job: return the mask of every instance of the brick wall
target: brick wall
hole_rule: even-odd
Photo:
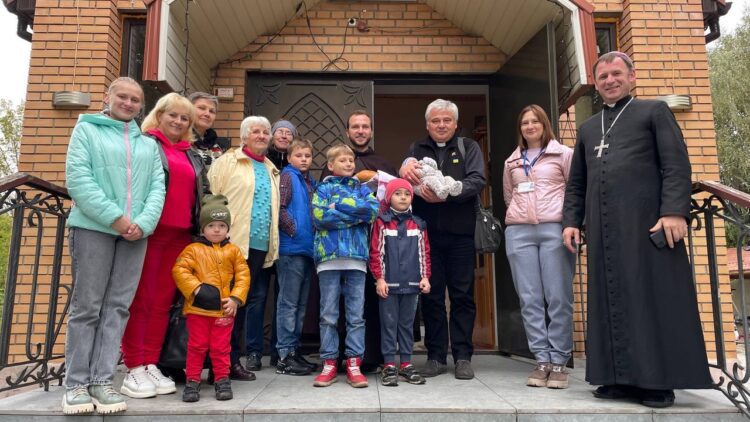
[[[20,168],[53,182],[64,183],[64,159],[68,137],[80,111],[54,110],[51,105],[52,91],[78,89],[92,93],[92,106],[84,112],[99,111],[106,86],[119,72],[121,29],[120,13],[144,11],[142,0],[79,0],[80,35],[75,32],[76,12],[74,0],[37,0],[37,5]],[[666,2],[655,0],[595,0],[596,13],[620,18],[620,45],[636,60],[638,68],[637,96],[652,97],[669,92],[690,94],[694,102],[693,111],[676,114],[688,142],[695,178],[718,180],[718,171],[700,0],[673,0]],[[500,68],[507,58],[484,39],[465,34],[424,4],[402,3],[350,3],[324,1],[309,11],[311,25],[317,41],[330,57],[340,54],[344,43],[341,20],[366,8],[370,27],[382,29],[363,34],[348,32],[344,57],[349,61],[351,71],[396,72],[467,72],[490,73]],[[247,70],[284,70],[318,72],[329,62],[313,44],[304,19],[294,19],[274,42],[250,60],[239,60],[214,68],[213,80],[216,86],[235,87],[234,101],[221,104],[216,126],[220,134],[239,140],[237,129],[243,117],[245,74]],[[713,337],[705,256],[696,258],[699,297],[707,340]],[[732,338],[731,309],[727,282],[720,287],[726,298],[724,308],[725,333]],[[267,41],[267,37],[260,37],[237,53],[233,59],[240,59]],[[21,271],[25,281],[31,279],[27,259],[33,254],[30,242],[25,249]],[[576,349],[583,350],[582,325],[576,308]],[[78,57],[75,87],[71,83],[76,53]],[[429,28],[408,34],[392,32],[421,27]],[[705,239],[698,238],[695,245],[705,245]],[[726,273],[723,255],[719,266]],[[734,351],[734,343],[728,340],[727,347]],[[69,272],[66,268],[64,281],[69,282]],[[16,344],[13,352],[24,353]],[[28,297],[19,300],[28,305]],[[75,52],[76,38],[80,43]]]

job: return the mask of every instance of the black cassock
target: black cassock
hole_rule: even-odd
[[[564,204],[563,227],[580,227],[585,222],[588,257],[588,313],[586,381],[595,385],[622,384],[654,389],[710,388],[711,381],[693,281],[684,241],[671,248],[656,249],[649,237],[649,230],[661,216],[678,215],[688,218],[691,196],[691,172],[687,149],[677,122],[666,104],[661,101],[634,99],[621,115],[603,142],[606,148],[598,148],[602,143],[602,112],[605,133],[632,97],[628,96],[589,119],[579,129]]]

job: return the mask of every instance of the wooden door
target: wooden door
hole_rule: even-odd
[[[474,293],[476,308],[476,317],[474,327],[473,340],[475,349],[495,350],[497,348],[495,319],[496,313],[494,264],[492,255],[482,254],[476,254],[475,265],[475,289]],[[489,169],[489,141],[486,127],[478,127],[473,132],[473,136],[480,146],[485,164],[485,174],[487,178],[487,183],[479,196],[483,207],[489,208],[491,204],[491,187],[493,183],[492,175]]]

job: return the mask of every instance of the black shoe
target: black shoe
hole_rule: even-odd
[[[673,406],[675,398],[673,390],[663,390],[643,389],[639,389],[639,400],[642,405],[653,408],[665,408]]]
[[[216,400],[224,401],[225,400],[229,400],[233,398],[233,394],[231,386],[231,382],[229,378],[224,378],[217,381],[214,386],[215,390],[215,394]]]
[[[395,366],[389,365],[384,367],[380,374],[381,382],[382,386],[398,386],[398,371]]]
[[[255,352],[251,352],[253,353],[248,354],[246,358],[246,362],[245,367],[248,371],[260,371],[262,366],[261,361],[262,356],[261,353]]]
[[[399,369],[398,374],[400,378],[411,384],[423,384],[426,382],[425,378],[419,374],[414,365],[410,364]]]
[[[276,369],[276,374],[297,375],[295,376],[309,375],[311,372],[310,368],[306,365],[300,363],[297,359],[296,353],[293,351],[285,358],[281,359],[277,362]]]
[[[319,369],[319,365],[315,363],[309,361],[305,359],[303,355],[295,351],[296,361],[301,364],[306,366],[311,369],[310,370],[311,372],[316,371]]]
[[[184,402],[195,402],[199,401],[200,397],[200,383],[195,381],[187,382],[183,391],[182,400]]]
[[[422,368],[420,372],[422,376],[427,378],[430,377],[434,377],[438,375],[443,374],[447,372],[447,366],[445,363],[441,363],[436,360],[427,360],[425,364]]]
[[[457,360],[455,367],[455,378],[462,380],[469,380],[474,378],[474,372],[470,361],[466,360]]]
[[[233,380],[246,381],[252,381],[256,379],[255,374],[247,370],[238,362],[234,364],[230,367],[230,373],[229,378]]]
[[[633,396],[633,391],[632,387],[623,385],[604,385],[599,387],[594,391],[592,393],[595,398],[604,399],[621,399]]]

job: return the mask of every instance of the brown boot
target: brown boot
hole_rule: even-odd
[[[527,386],[539,387],[543,387],[547,386],[548,377],[552,369],[551,364],[546,362],[540,362],[532,372],[529,376],[527,380]]]
[[[568,388],[568,375],[567,371],[563,365],[552,365],[552,369],[548,376],[547,383],[547,388],[558,389],[563,389]]]

